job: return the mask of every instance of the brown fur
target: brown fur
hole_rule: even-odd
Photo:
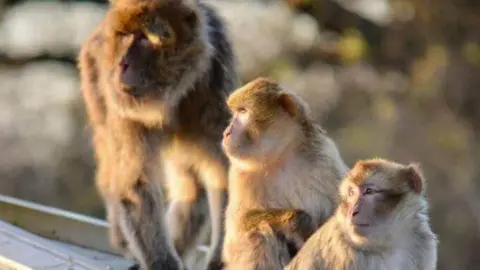
[[[226,269],[233,270],[253,269],[258,270],[281,269],[281,266],[287,264],[292,256],[289,251],[286,245],[285,239],[266,222],[262,222],[256,225],[255,229],[247,231],[239,236],[236,240],[236,247],[239,249],[235,249],[234,258],[235,264],[229,264]]]
[[[270,209],[266,211],[255,209],[257,210],[252,210],[246,213],[244,217],[243,228],[244,231],[249,231],[261,228],[263,223],[267,224],[274,230],[279,232],[286,231],[285,235],[291,232],[296,233],[304,239],[306,239],[313,231],[312,218],[306,212],[299,210]]]
[[[381,159],[372,159],[358,162],[342,182],[340,189],[341,202],[335,214],[329,221],[310,237],[295,257],[285,269],[297,269],[302,270],[325,269],[345,270],[352,269],[364,269],[427,270],[436,269],[437,253],[437,242],[436,235],[431,231],[429,223],[427,202],[425,196],[425,180],[417,165],[404,165]],[[367,227],[357,227],[357,223],[364,224],[368,223]],[[364,196],[359,200],[359,196]]]
[[[191,245],[205,215],[197,211],[203,189],[208,199],[212,227],[211,248],[207,261],[209,269],[220,268],[222,240],[223,212],[226,203],[227,173],[228,162],[219,145],[222,132],[228,123],[229,113],[225,105],[226,96],[239,85],[233,53],[222,22],[210,7],[196,0],[112,0],[106,16],[83,44],[78,58],[82,92],[93,136],[97,168],[96,184],[106,203],[112,244],[127,254],[133,255],[144,269],[182,269],[179,257]],[[163,200],[168,196],[170,203],[166,217]],[[163,194],[162,185],[166,188],[167,194]]]
[[[289,259],[294,256],[308,238],[316,229],[317,224],[313,222],[312,217],[304,211],[296,209],[268,209],[266,210],[257,209],[248,211],[243,217],[243,219],[240,223],[244,226],[240,229],[244,232],[247,232],[248,237],[248,241],[252,240],[257,242],[276,241],[280,244],[269,248],[271,254],[275,249],[278,252],[285,252],[289,256],[277,256],[288,262]],[[259,249],[251,248],[250,250],[255,252]],[[266,258],[269,260],[274,261],[274,258]],[[268,239],[273,236],[276,240]],[[263,268],[257,265],[258,270]],[[266,267],[271,264],[265,263]],[[241,254],[247,254],[247,251]]]
[[[319,126],[315,125],[309,114],[308,107],[304,101],[272,80],[259,78],[234,91],[226,102],[234,115],[229,126],[224,132],[223,147],[231,163],[229,174],[229,203],[227,208],[226,235],[224,249],[224,259],[229,269],[277,269],[289,261],[289,256],[269,257],[271,253],[280,250],[287,255],[286,251],[278,246],[279,240],[266,237],[270,233],[261,230],[265,226],[276,234],[287,235],[278,229],[278,225],[284,225],[288,232],[291,222],[275,222],[289,215],[289,209],[303,210],[310,217],[314,228],[318,228],[333,212],[337,201],[337,186],[348,170],[343,161],[334,143]],[[260,230],[252,230],[248,226],[253,223],[256,227],[257,220],[261,215],[256,214],[257,218],[253,218],[252,211],[264,211],[265,222],[260,222]],[[274,220],[267,218],[276,212]]]

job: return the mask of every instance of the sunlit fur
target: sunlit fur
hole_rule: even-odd
[[[174,120],[173,113],[182,97],[195,88],[194,83],[205,74],[214,50],[209,39],[209,30],[205,20],[204,10],[195,5],[188,6],[182,4],[182,1],[134,0],[117,0],[106,15],[104,31],[105,36],[103,66],[108,73],[106,84],[112,89],[105,92],[111,105],[121,115],[128,118],[146,123],[152,126],[163,126]],[[140,75],[145,88],[139,96],[128,95],[128,87],[120,82],[120,70],[118,66],[123,57],[127,54],[134,41],[134,33],[143,32],[145,28],[154,31],[157,23],[166,23],[172,26],[174,33],[177,37],[176,42],[169,46],[152,48],[152,52],[142,59],[148,67]],[[184,22],[188,16],[192,17],[193,27]],[[164,20],[155,20],[160,17]]]
[[[256,209],[264,210],[273,209],[300,209],[309,214],[317,227],[321,224],[333,213],[337,200],[337,186],[348,170],[341,157],[335,144],[318,125],[311,120],[306,103],[289,91],[270,79],[259,78],[234,91],[229,97],[227,103],[233,114],[243,108],[247,117],[246,125],[238,129],[236,137],[232,134],[230,138],[224,138],[224,148],[231,163],[229,171],[229,202],[226,214],[226,232],[224,256],[228,269],[255,269],[255,264],[262,264],[268,261],[277,264],[266,269],[277,269],[285,258],[256,257],[251,254],[269,254],[265,250],[277,250],[276,244],[277,240],[265,241],[257,239],[254,244],[245,240],[245,231],[242,224],[242,218],[249,210]],[[244,132],[251,132],[253,139],[239,142]],[[246,259],[242,256],[255,257],[253,261]],[[262,246],[257,243],[262,243],[276,246]]]
[[[264,78],[257,78],[238,89],[228,97],[227,104],[230,110],[234,113],[241,109],[246,110],[246,116],[248,124],[248,129],[247,131],[249,138],[243,139],[227,146],[226,150],[231,161],[243,167],[262,167],[278,160],[289,150],[302,147],[302,142],[309,141],[315,143],[315,134],[325,133],[322,129],[314,124],[308,110],[308,106],[298,97],[292,92],[283,90],[274,81]],[[288,99],[288,102],[292,102],[295,107],[291,109],[298,111],[290,112],[286,111],[280,104],[281,98]]]
[[[113,245],[124,254],[132,254],[143,269],[177,269],[182,267],[179,256],[191,245],[208,212],[210,214],[211,236],[211,247],[205,263],[215,269],[219,267],[223,239],[222,228],[227,189],[227,172],[228,162],[219,144],[222,132],[228,123],[229,113],[225,104],[226,96],[239,86],[235,57],[223,21],[211,7],[202,1],[194,0],[111,0],[106,15],[82,45],[78,58],[82,93],[92,134],[97,163],[96,184],[105,202],[110,226],[110,239]],[[198,211],[199,206],[208,202],[208,211]],[[167,212],[163,202],[167,197],[170,201]]]
[[[276,233],[266,224],[261,229],[248,231],[244,234],[240,235],[238,239],[236,239],[236,253],[234,253],[234,263],[229,264],[226,269],[231,270],[271,270],[281,269],[282,266],[287,264],[291,258],[287,248],[284,248],[285,243],[280,239],[276,237],[270,237]]]
[[[340,186],[340,196],[342,201],[335,214],[327,223],[311,236],[296,256],[285,269],[330,269],[334,270],[359,269],[393,269],[397,270],[424,269],[436,269],[437,253],[437,237],[430,229],[427,202],[425,196],[425,180],[417,165],[405,165],[381,159],[371,159],[357,162]],[[400,196],[390,207],[383,217],[372,217],[373,227],[368,229],[368,233],[357,234],[349,220],[347,207],[352,207],[346,202],[348,195],[348,185],[359,186],[363,184],[372,184],[377,189]],[[414,191],[406,178],[406,172],[415,174],[422,183],[422,190],[418,193]],[[377,204],[384,204],[380,200]]]

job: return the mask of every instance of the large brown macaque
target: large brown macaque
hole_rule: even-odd
[[[226,215],[226,232],[223,257],[228,269],[281,269],[311,233],[328,219],[333,213],[338,199],[337,186],[348,170],[341,157],[334,142],[327,136],[325,131],[315,124],[310,115],[308,106],[303,100],[274,81],[266,78],[257,78],[238,89],[229,96],[227,104],[233,115],[230,125],[225,130],[222,143],[225,152],[230,159],[229,180],[229,200]],[[276,257],[270,256],[278,252],[283,254]]]
[[[207,269],[217,269],[221,267],[221,251],[223,243],[223,221],[226,202],[228,160],[222,152],[220,143],[223,131],[228,124],[230,115],[224,103],[228,95],[239,83],[231,46],[222,22],[211,7],[199,0],[111,0],[106,16],[83,45],[78,57],[82,91],[90,124],[93,130],[93,139],[97,163],[97,184],[106,205],[112,243],[126,255],[133,255],[142,269],[184,269],[180,258],[193,242],[206,215],[197,211],[201,198],[207,197],[211,222],[211,249],[207,258]],[[164,209],[164,201],[167,196],[170,202],[168,210]],[[162,185],[167,189],[165,196]]]
[[[418,166],[411,164],[405,165],[381,159],[371,159],[358,162],[343,181],[340,187],[341,202],[334,216],[316,232],[312,235],[285,269],[290,270],[296,269],[301,270],[327,269],[336,270],[381,270],[385,269],[406,270],[431,270],[436,269],[437,257],[437,238],[430,228],[428,213],[428,205],[425,195],[426,183]]]

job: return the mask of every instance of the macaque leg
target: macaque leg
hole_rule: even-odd
[[[129,253],[126,240],[120,227],[120,223],[118,217],[120,209],[118,203],[111,202],[107,202],[107,207],[106,211],[107,217],[107,221],[109,224],[109,229],[108,231],[109,235],[109,239],[113,247],[117,249],[123,255],[128,257]]]
[[[183,256],[185,253],[195,241],[196,236],[201,228],[206,216],[201,204],[206,202],[201,196],[198,185],[194,176],[191,172],[179,166],[167,162],[166,168],[167,184],[170,200],[167,213],[167,226],[175,247],[180,256]]]
[[[198,170],[205,187],[209,204],[211,227],[210,248],[206,260],[206,269],[210,270],[223,269],[222,256],[222,252],[224,236],[224,232],[225,216],[224,212],[228,201],[226,188],[227,184],[227,165],[217,160],[212,160]]]
[[[161,191],[156,184],[148,181],[140,181],[132,190],[136,196],[135,201],[128,198],[122,198],[119,202],[121,206],[119,210],[120,227],[127,241],[129,249],[134,256],[139,262],[142,269],[150,270],[159,269],[182,269],[179,257],[174,250],[170,240],[166,231],[166,227],[164,223],[163,206]]]
[[[158,161],[157,144],[156,137],[148,137],[143,128],[135,123],[126,121],[116,121],[113,134],[111,151],[112,157],[108,171],[111,178],[108,186],[109,194],[109,204],[115,206],[109,210],[114,210],[117,220],[130,254],[135,258],[141,268],[145,270],[164,269],[183,269],[183,265],[170,240],[165,222],[163,194],[159,184],[162,171],[161,165]]]
[[[106,208],[106,219],[109,224],[109,228],[108,232],[109,236],[109,240],[112,246],[125,256],[130,256],[125,238],[119,226],[119,207],[120,207],[116,192],[111,191],[115,181],[113,175],[110,171],[111,167],[108,162],[112,162],[113,159],[111,154],[113,150],[111,146],[111,141],[109,140],[107,131],[100,127],[96,128],[93,138],[94,147],[97,161],[96,178],[96,185],[104,201]]]
[[[107,220],[109,224],[109,228],[108,233],[110,242],[114,248],[116,248],[124,257],[128,258],[132,258],[132,254],[128,248],[128,244],[120,226],[120,222],[119,215],[120,208],[118,203],[110,202],[109,204],[107,201]],[[134,262],[127,270],[140,270],[140,266],[138,262]]]
[[[222,269],[222,257],[221,259],[224,236],[224,217],[225,219],[224,211],[227,201],[227,195],[224,189],[212,188],[207,187],[207,191],[210,213],[211,227],[210,250],[208,254],[206,260],[207,264],[206,269],[212,270],[215,269]]]

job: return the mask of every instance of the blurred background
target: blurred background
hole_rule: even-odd
[[[429,181],[428,191],[433,229],[439,236],[439,269],[478,269],[480,244],[480,88],[480,0],[312,0],[234,1],[212,1],[228,25],[234,44],[243,81],[247,81],[261,75],[274,77],[305,98],[311,106],[317,121],[325,127],[336,141],[348,165],[352,166],[357,159],[383,157],[402,162],[419,162]],[[107,1],[30,1],[0,0],[0,193],[102,218],[104,214],[103,206],[93,183],[94,163],[89,134],[80,93],[76,58],[80,45],[105,12]]]

